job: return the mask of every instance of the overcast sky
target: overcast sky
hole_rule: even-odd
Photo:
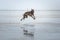
[[[34,8],[32,9],[43,10],[60,10],[60,0],[0,0],[0,10],[24,10]]]

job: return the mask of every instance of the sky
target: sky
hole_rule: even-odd
[[[60,0],[0,0],[0,10],[25,10],[30,9],[43,10],[60,10]]]

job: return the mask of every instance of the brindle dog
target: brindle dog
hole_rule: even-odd
[[[23,19],[22,17],[21,21],[26,18],[28,18],[28,16],[32,17],[35,21],[34,10],[32,8],[31,11],[25,12],[23,15]]]

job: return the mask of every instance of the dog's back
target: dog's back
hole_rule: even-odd
[[[34,15],[34,10],[32,8],[32,10],[24,13],[24,15],[30,15],[30,16]]]

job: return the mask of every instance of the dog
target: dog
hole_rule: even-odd
[[[32,17],[35,21],[34,10],[35,9],[31,9],[31,11],[28,11],[23,14],[23,19],[22,17],[21,21],[26,18],[28,18],[28,16]]]

